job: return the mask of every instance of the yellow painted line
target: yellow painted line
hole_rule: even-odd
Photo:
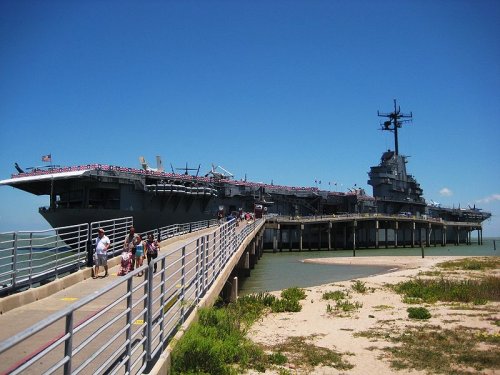
[[[140,319],[139,319],[133,322],[135,323],[132,323],[136,325],[140,325],[144,324],[144,320]]]
[[[78,299],[79,298],[71,297],[65,297],[61,299],[64,301],[74,301]]]

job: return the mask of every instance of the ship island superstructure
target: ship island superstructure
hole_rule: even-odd
[[[379,165],[371,167],[368,182],[373,188],[373,195],[376,200],[376,213],[395,215],[401,215],[432,218],[455,222],[466,222],[479,223],[491,217],[491,213],[485,212],[475,207],[470,208],[446,208],[434,203],[428,204],[423,197],[423,190],[413,175],[408,173],[406,167],[408,161],[407,156],[399,154],[399,147],[398,130],[406,123],[410,122],[413,116],[411,112],[407,114],[402,113],[400,108],[394,99],[394,111],[387,113],[378,112],[378,116],[386,118],[381,127],[381,131],[388,131],[394,133],[394,150],[388,150],[383,153]]]

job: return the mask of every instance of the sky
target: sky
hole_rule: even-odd
[[[413,114],[413,122],[405,124],[399,133],[399,153],[409,156],[407,169],[422,186],[425,198],[450,207],[475,205],[494,215],[482,225],[484,237],[500,236],[500,28],[500,2],[493,0],[446,0],[262,1],[192,1],[49,1],[4,0],[0,2],[0,127],[2,143],[0,150],[0,179],[10,178],[16,161],[23,168],[42,165],[41,155],[52,154],[52,163],[65,166],[98,163],[140,168],[138,157],[143,155],[153,167],[156,155],[161,155],[164,165],[200,167],[205,174],[214,162],[233,173],[237,179],[294,186],[314,186],[343,192],[356,185],[371,195],[367,172],[380,162],[381,153],[394,146],[392,133],[379,131],[382,119],[376,111],[391,112],[396,98],[402,112]],[[37,208],[48,205],[48,196],[36,197],[8,186],[0,186],[0,231],[49,229]]]

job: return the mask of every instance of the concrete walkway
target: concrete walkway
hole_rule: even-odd
[[[51,282],[45,285],[12,295],[0,299],[1,314],[0,319],[0,342],[21,332],[54,313],[63,309],[81,299],[92,294],[117,280],[119,267],[120,256],[108,260],[109,276],[105,278],[102,266],[100,272],[101,277],[93,279],[91,267],[86,268],[67,276]],[[64,330],[61,322],[38,336],[33,336],[19,347],[0,355],[0,374],[8,373],[13,364],[22,362],[56,340]],[[161,241],[160,255],[172,252],[190,243],[203,236],[213,233],[219,227],[213,227]],[[101,298],[86,305],[84,309],[74,316],[75,322],[82,322],[101,311],[104,305],[111,304],[124,292],[119,288]],[[96,342],[89,345],[91,350],[93,346],[103,345]],[[31,370],[25,373],[36,373]],[[142,278],[136,277],[138,281]],[[147,264],[147,259],[143,264]]]

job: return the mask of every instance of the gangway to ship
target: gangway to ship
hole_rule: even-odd
[[[23,304],[21,293],[1,299],[2,304],[9,298],[18,298],[21,306],[2,313],[0,320],[3,328],[0,334],[0,373],[38,374],[43,373],[138,373],[149,372],[155,364],[160,367],[163,362],[158,360],[172,338],[184,324],[189,322],[198,307],[213,302],[220,293],[232,271],[238,264],[243,253],[265,224],[263,218],[247,225],[236,227],[234,220],[214,227],[207,227],[162,241],[160,256],[149,265],[144,265],[125,276],[115,277],[118,267],[110,265],[110,277],[93,279],[89,268],[78,271],[83,279],[75,284],[32,303]],[[62,278],[39,288],[55,289]],[[153,272],[154,262],[158,267],[157,273]],[[145,276],[138,276],[142,271]]]

